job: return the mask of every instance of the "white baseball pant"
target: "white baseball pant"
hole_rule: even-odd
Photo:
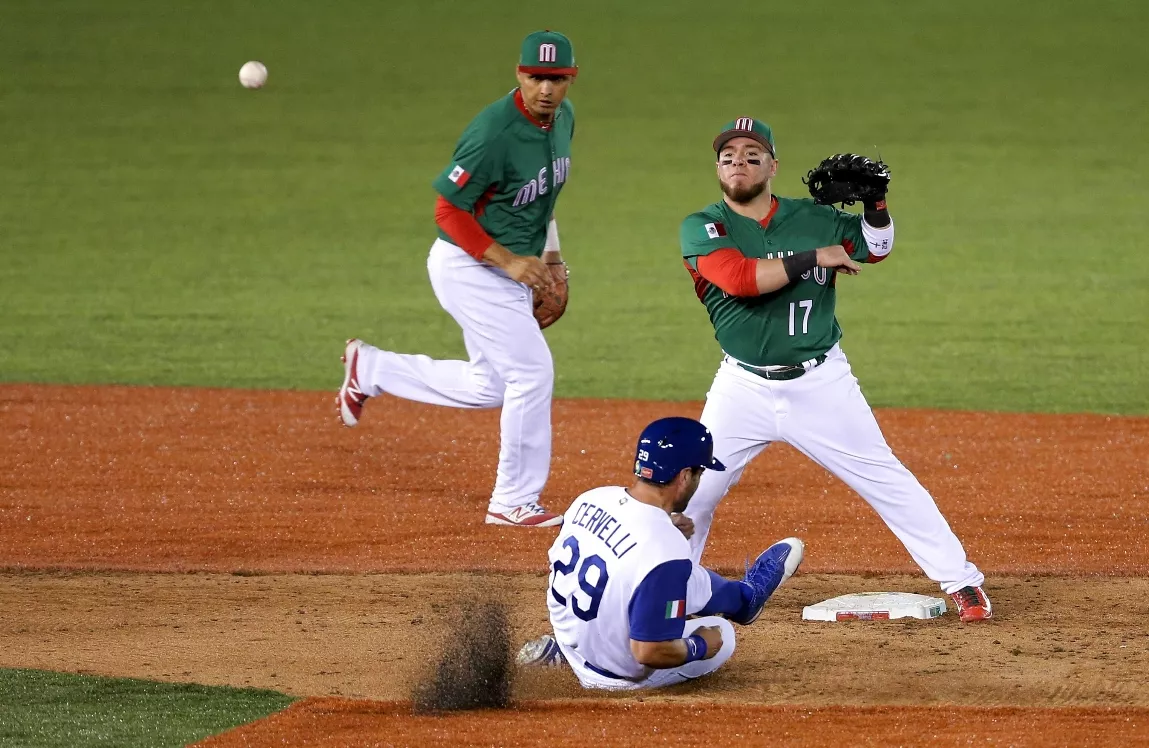
[[[587,662],[577,650],[560,645],[561,651],[584,688],[620,691],[650,689],[675,685],[713,673],[729,660],[735,649],[735,632],[732,624],[723,617],[714,616],[697,618],[686,621],[683,639],[691,636],[699,627],[718,626],[721,630],[722,646],[713,658],[696,661],[674,668],[652,670],[646,678],[631,680],[610,677],[587,667]]]
[[[461,408],[501,408],[501,446],[495,486],[490,501],[491,511],[503,511],[537,501],[548,477],[551,454],[551,411],[554,376],[552,354],[534,316],[530,290],[501,271],[479,262],[453,243],[439,239],[432,245],[428,260],[429,277],[437,299],[462,329],[469,360],[433,360],[427,356],[389,352],[365,345],[361,349],[358,370],[360,388],[369,398],[386,393],[409,400]]]
[[[963,547],[929,494],[893,453],[887,444],[843,352],[836,344],[828,353],[826,362],[794,380],[769,381],[726,358],[717,372],[700,419],[711,431],[715,440],[715,456],[728,467],[724,472],[706,471],[685,513],[696,523],[691,543],[694,562],[699,565],[717,505],[736,483],[751,460],[773,441],[788,443],[845,482],[875,510],[931,580],[937,581],[946,593],[984,582],[984,576],[967,558]]]

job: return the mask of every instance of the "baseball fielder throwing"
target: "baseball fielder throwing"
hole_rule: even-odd
[[[565,308],[566,268],[561,256],[553,209],[570,170],[575,111],[565,96],[577,72],[572,45],[562,33],[545,31],[529,34],[523,43],[517,73],[519,87],[482,110],[464,131],[447,166],[433,184],[439,195],[435,213],[440,235],[429,250],[428,271],[436,298],[462,328],[469,361],[448,361],[382,350],[355,339],[349,340],[344,353],[345,377],[337,400],[343,424],[356,426],[367,400],[385,393],[420,402],[463,408],[501,408],[501,455],[485,522],[492,524],[539,527],[559,525],[563,516],[545,510],[537,503],[548,476],[551,454],[551,411],[554,376],[552,357],[541,328],[553,323]],[[561,290],[562,307],[539,307],[535,300],[556,295]]]
[[[703,425],[693,419],[674,417],[654,421],[643,432],[636,447],[634,485],[597,488],[580,495],[567,511],[563,528],[549,552],[551,572],[547,603],[554,634],[527,643],[520,652],[519,663],[533,665],[569,664],[584,687],[617,690],[652,688],[675,684],[714,672],[733,655],[735,638],[730,620],[745,626],[757,619],[768,598],[797,568],[803,556],[802,542],[793,537],[775,544],[759,556],[740,581],[726,579],[692,562],[688,538],[693,526],[679,514],[686,509],[702,475],[727,469],[713,454],[713,437]],[[687,613],[700,616],[687,621]]]
[[[693,521],[692,558],[700,559],[717,505],[754,457],[773,441],[785,441],[840,478],[871,505],[929,577],[953,597],[962,622],[991,618],[991,604],[981,587],[984,575],[972,564],[931,496],[890,451],[839,343],[841,331],[835,316],[835,282],[839,274],[856,275],[862,264],[885,260],[894,246],[894,227],[884,201],[888,170],[859,156],[834,157],[843,175],[852,168],[882,187],[865,202],[862,217],[817,202],[775,197],[770,186],[778,165],[771,127],[745,116],[726,125],[713,142],[723,199],[684,219],[680,234],[683,257],[725,355],[709,391],[701,420],[715,435],[715,456],[729,467],[725,472],[707,471],[686,513]]]

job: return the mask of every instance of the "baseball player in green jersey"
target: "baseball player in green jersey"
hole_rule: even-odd
[[[428,262],[430,281],[440,303],[462,328],[469,361],[440,360],[382,350],[352,338],[344,350],[345,377],[337,401],[344,425],[357,425],[367,399],[385,393],[415,401],[462,408],[502,408],[499,466],[485,521],[491,524],[542,527],[562,524],[562,515],[546,511],[537,502],[548,476],[551,453],[551,411],[554,376],[552,357],[540,327],[558,318],[536,319],[534,296],[566,285],[566,268],[561,255],[553,209],[570,170],[575,111],[565,96],[577,73],[572,43],[560,32],[542,31],[529,34],[522,44],[517,73],[519,86],[481,111],[466,128],[456,146],[452,160],[433,182],[438,198],[435,214],[440,236],[431,247]]]
[[[701,420],[715,436],[715,457],[727,466],[727,472],[706,472],[686,514],[694,523],[692,551],[699,562],[717,504],[740,477],[747,464],[771,442],[785,441],[844,481],[873,507],[923,570],[953,597],[962,622],[991,618],[991,603],[981,587],[985,576],[967,559],[964,549],[928,493],[890,450],[839,344],[842,333],[835,315],[835,282],[839,274],[856,275],[863,265],[887,258],[894,245],[894,227],[883,197],[865,205],[863,215],[855,215],[809,200],[774,196],[770,182],[779,168],[772,128],[760,121],[745,116],[728,123],[713,142],[723,199],[685,218],[679,234],[683,257],[725,355],[706,399]]]

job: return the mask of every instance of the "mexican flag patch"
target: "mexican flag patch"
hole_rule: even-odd
[[[470,175],[463,167],[456,164],[448,176],[448,179],[459,187],[463,187],[469,179]]]
[[[668,601],[666,609],[666,619],[685,618],[685,600],[678,600],[674,601]]]
[[[718,222],[710,223],[705,225],[705,229],[709,238],[714,239],[727,236],[727,233],[723,224]]]

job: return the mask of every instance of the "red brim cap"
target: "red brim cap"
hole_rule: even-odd
[[[716,154],[720,152],[727,142],[735,138],[744,137],[752,139],[758,142],[768,150],[772,158],[776,158],[774,148],[770,142],[763,136],[751,130],[742,130],[736,129],[722,132],[713,142],[713,147]]]
[[[577,76],[578,72],[578,66],[561,68],[540,66],[525,66],[519,65],[517,71],[530,75],[569,75],[573,77]]]
[[[565,75],[576,76],[578,70],[573,46],[566,36],[556,31],[544,30],[529,34],[524,40],[520,52],[518,63],[519,72],[532,75]]]

